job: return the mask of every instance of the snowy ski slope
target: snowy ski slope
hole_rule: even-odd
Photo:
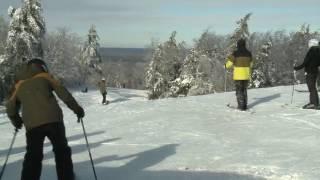
[[[320,176],[320,111],[314,110],[303,110],[297,107],[307,103],[308,93],[302,92],[295,92],[293,104],[290,104],[292,86],[270,88],[248,90],[250,112],[241,112],[227,107],[228,102],[235,106],[235,97],[234,92],[173,99],[166,99],[151,101],[146,100],[146,91],[119,89],[110,89],[107,97],[112,103],[106,106],[100,105],[101,98],[98,91],[90,91],[86,94],[74,92],[74,95],[85,108],[86,114],[84,120],[99,180],[258,180],[262,179],[281,180],[318,180]],[[73,151],[74,168],[79,180],[90,180],[94,179],[82,131],[81,125],[76,123],[77,119],[74,114],[63,105],[67,135]],[[18,135],[4,175],[4,180],[20,180],[20,174],[25,148],[24,129]],[[0,167],[4,161],[13,133],[13,128],[4,114],[0,114]],[[42,180],[56,180],[54,159],[50,144],[46,141],[43,160]],[[305,90],[307,85],[300,85],[296,89]]]

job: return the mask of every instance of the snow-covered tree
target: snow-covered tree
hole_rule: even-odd
[[[8,33],[6,43],[6,50],[5,55],[1,58],[3,59],[0,65],[0,84],[1,88],[0,97],[0,102],[6,96],[10,88],[13,84],[15,79],[14,75],[23,61],[31,58],[38,57],[43,58],[44,53],[43,48],[43,42],[45,31],[46,31],[44,19],[42,15],[42,10],[40,0],[24,0],[22,6],[19,8],[14,8],[10,6],[8,10],[8,13],[11,19],[9,25],[8,29]]]
[[[9,25],[7,21],[3,18],[5,17],[0,16],[0,56],[3,56],[5,54],[6,45],[6,41],[8,32],[8,25]],[[5,57],[1,58],[3,59]],[[1,64],[1,60],[0,62]]]
[[[11,18],[8,35],[7,42],[7,54],[11,60],[12,56],[15,61],[20,61],[22,57],[29,59],[35,57],[43,57],[43,47],[42,45],[45,33],[46,32],[44,19],[42,15],[42,9],[41,5],[40,0],[24,0],[22,7],[18,8],[14,8],[10,6],[8,10],[9,15]]]
[[[83,63],[93,68],[97,68],[99,63],[101,63],[100,49],[99,38],[98,33],[97,35],[96,27],[93,25],[92,25],[89,30],[88,37],[87,35],[87,40],[83,48],[82,55],[82,60],[85,62]]]
[[[172,83],[171,88],[171,94],[175,97],[181,95],[197,95],[206,94],[214,92],[214,86],[211,81],[210,76],[211,75],[210,71],[212,67],[210,62],[210,58],[193,48],[190,52],[185,59],[182,67],[182,71],[179,77],[175,79]]]
[[[146,84],[146,88],[150,91],[149,96],[150,99],[154,99],[166,97],[170,96],[170,92],[171,82],[180,76],[183,56],[183,51],[184,49],[182,44],[177,44],[175,37],[177,36],[175,30],[171,35],[169,40],[164,43],[156,48],[153,53],[151,61],[147,70],[145,78]]]
[[[96,81],[96,80],[99,76],[103,76],[102,71],[100,64],[102,60],[101,58],[100,51],[99,37],[95,26],[93,25],[92,25],[89,30],[87,37],[87,39],[81,51],[81,59],[80,61],[82,65],[83,83],[84,83],[86,87],[91,81]],[[95,79],[95,80],[89,79],[91,78]]]
[[[78,85],[81,81],[82,77],[81,70],[81,66],[79,61],[81,52],[81,48],[80,46],[81,42],[81,38],[77,35],[72,33],[65,28],[60,28],[55,31],[47,33],[45,45],[45,60],[49,66],[49,70],[67,86],[73,86]]]
[[[273,76],[275,72],[275,66],[273,62],[271,61],[270,57],[270,53],[272,46],[272,41],[270,40],[265,43],[262,46],[260,50],[256,56],[254,65],[253,70],[251,84],[250,86],[254,88],[258,88],[272,86],[275,82],[274,76]]]
[[[199,57],[199,63],[198,72],[202,74],[202,80],[204,87],[199,89],[203,89],[208,88],[204,91],[200,91],[199,93],[193,93],[193,95],[200,94],[205,94],[203,92],[207,93],[211,93],[215,91],[222,91],[223,87],[224,77],[223,79],[224,71],[224,60],[225,58],[224,51],[226,47],[225,42],[226,38],[215,34],[207,30],[202,33],[199,39],[195,41],[195,51],[200,53],[198,57]],[[195,88],[190,88],[193,89]],[[192,90],[190,93],[191,94]]]
[[[162,76],[161,65],[162,67],[162,52],[163,50],[162,45],[160,45],[154,50],[151,61],[147,70],[145,79],[146,83],[146,89],[150,90],[149,91],[149,99],[156,99],[160,97],[167,89],[167,85]]]
[[[221,54],[223,48],[220,44],[224,39],[206,30],[199,39],[195,40],[195,47],[190,50],[183,63],[181,72],[180,76],[173,81],[171,89],[172,96],[187,95],[200,95],[212,93],[219,90],[219,86],[223,81],[222,77],[223,71],[223,65],[221,62],[222,52]]]
[[[249,29],[248,22],[252,14],[253,13],[248,13],[248,14],[243,17],[243,18],[236,22],[238,26],[235,30],[231,36],[229,41],[229,45],[227,49],[227,54],[229,54],[233,52],[236,49],[237,41],[241,39],[248,39],[250,35]]]

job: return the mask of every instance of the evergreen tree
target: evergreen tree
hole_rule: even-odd
[[[42,9],[41,4],[39,0],[24,0],[23,4],[21,8],[17,8],[9,7],[8,12],[11,18],[8,35],[7,42],[7,54],[10,61],[16,61],[20,62],[21,58],[24,57],[28,59],[36,57],[42,58],[44,54],[42,45],[46,29],[45,28],[45,22],[42,16]]]
[[[181,95],[199,95],[206,94],[214,92],[214,87],[210,77],[211,75],[212,66],[209,57],[193,48],[189,53],[185,59],[182,67],[182,71],[180,77],[175,79],[171,88],[171,94],[175,97]]]
[[[98,34],[94,25],[92,25],[89,30],[88,36],[83,49],[83,58],[84,64],[85,64],[93,68],[97,68],[99,63],[101,63],[100,46],[99,42],[99,38]]]
[[[43,47],[43,42],[45,31],[46,31],[44,19],[42,15],[42,11],[41,4],[39,0],[24,0],[22,6],[19,8],[14,8],[10,6],[8,10],[8,13],[11,18],[8,30],[6,45],[6,51],[3,59],[0,65],[0,102],[8,93],[10,88],[13,86],[15,77],[14,76],[15,72],[18,71],[21,65],[25,60],[37,57],[42,59],[44,54]]]
[[[85,42],[84,46],[81,51],[81,59],[80,61],[82,66],[82,70],[83,78],[82,80],[86,87],[87,85],[88,87],[88,83],[94,83],[91,81],[96,81],[96,77],[103,76],[102,69],[100,65],[102,61],[100,53],[100,49],[99,38],[98,34],[94,25],[92,25],[89,30],[87,37],[87,41]]]
[[[223,53],[226,47],[223,45],[225,38],[218,36],[214,33],[210,33],[207,29],[196,42],[195,40],[195,51],[199,53],[198,58],[199,63],[198,66],[197,78],[196,82],[201,84],[192,87],[189,93],[191,95],[198,95],[212,93],[216,91],[220,91],[224,89],[222,85],[223,84],[224,64],[224,58],[225,58]]]
[[[223,65],[220,60],[222,54],[221,52],[223,48],[217,43],[223,40],[222,38],[206,30],[199,39],[195,41],[195,48],[192,48],[189,53],[184,60],[181,72],[180,77],[175,80],[171,89],[172,96],[187,95],[200,95],[212,93],[219,90],[217,84],[221,83],[224,80],[220,78],[223,73]]]
[[[160,97],[166,90],[166,84],[163,77],[162,78],[162,73],[161,68],[162,64],[161,64],[163,59],[162,57],[162,53],[163,49],[161,44],[154,50],[151,61],[147,70],[145,79],[146,87],[149,91],[149,99],[156,99]]]
[[[251,87],[256,88],[266,87],[274,85],[275,81],[274,77],[275,69],[274,63],[271,61],[270,57],[270,53],[272,46],[272,42],[270,39],[269,41],[263,44],[260,51],[258,53],[256,57],[252,75]]]
[[[246,15],[243,18],[236,22],[238,26],[235,30],[233,34],[231,36],[229,40],[229,45],[227,49],[227,54],[230,54],[236,49],[237,41],[241,39],[248,39],[250,35],[249,29],[248,22],[252,14],[253,13],[250,13]]]
[[[180,76],[184,48],[183,43],[177,44],[175,37],[176,37],[176,30],[171,35],[168,41],[158,46],[156,50],[154,50],[152,58],[148,68],[146,72],[146,88],[150,91],[149,96],[150,99],[155,99],[160,98],[167,97],[171,96],[170,89],[174,80]]]
[[[0,16],[0,43],[1,41],[0,46],[0,56],[4,56],[6,47],[6,40],[8,32],[8,25],[9,25],[7,21],[3,18],[5,17]],[[0,59],[0,65],[4,58],[5,57],[1,57],[2,61]]]

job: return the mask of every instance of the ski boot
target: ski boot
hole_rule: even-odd
[[[317,109],[320,107],[313,104],[309,103],[305,105],[301,108],[306,109]]]

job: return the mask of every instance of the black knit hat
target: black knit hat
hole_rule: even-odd
[[[237,43],[237,47],[240,48],[244,48],[246,45],[246,40],[242,38],[238,40]]]
[[[32,58],[34,59],[29,60],[27,64],[29,65],[34,64],[35,64],[39,67],[45,72],[48,72],[48,68],[45,62],[41,59],[37,58]]]

